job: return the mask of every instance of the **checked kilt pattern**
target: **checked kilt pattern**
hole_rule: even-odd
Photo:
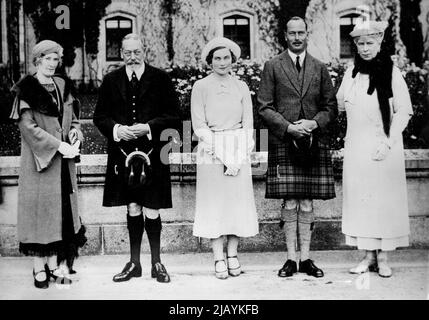
[[[332,159],[330,154],[330,150],[323,144],[319,143],[319,161],[313,166],[306,168],[293,165],[288,156],[288,148],[286,143],[277,145],[270,145],[268,152],[268,170],[266,180],[266,198],[281,199],[295,198],[296,199],[304,198],[309,199],[321,199],[325,200],[335,198],[334,179],[332,163]]]

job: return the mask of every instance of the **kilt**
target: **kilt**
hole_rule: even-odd
[[[329,150],[326,145],[318,142],[319,148],[319,161],[314,165],[306,168],[293,165],[288,156],[288,148],[287,143],[269,145],[268,158],[268,170],[266,178],[266,198],[279,199],[320,199],[325,200],[335,198],[334,177],[333,173],[332,160]]]

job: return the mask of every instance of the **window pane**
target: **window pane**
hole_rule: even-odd
[[[352,39],[349,34],[353,29],[355,27],[352,25],[341,25],[340,28],[340,58],[349,58],[353,57],[356,51],[356,49]]]
[[[119,23],[119,27],[122,28],[129,28],[133,27],[131,25],[131,21],[129,20],[120,20]]]
[[[235,25],[235,19],[224,19],[224,23],[222,24],[227,25]]]
[[[248,25],[249,23],[248,19],[239,19],[235,20],[238,22],[235,24],[240,25]]]
[[[107,20],[106,23],[106,28],[111,29],[119,28],[118,27],[118,21],[116,20]]]
[[[347,17],[344,17],[340,18],[340,24],[343,25],[348,25],[352,24],[352,19]]]

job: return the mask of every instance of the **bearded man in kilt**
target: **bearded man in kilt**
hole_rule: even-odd
[[[337,116],[338,112],[334,89],[326,66],[306,52],[308,35],[306,22],[301,17],[294,17],[288,20],[285,37],[289,49],[265,63],[257,98],[259,113],[269,131],[268,166],[266,185],[266,198],[283,199],[281,210],[281,227],[285,230],[288,259],[278,273],[279,277],[288,277],[299,271],[315,277],[323,277],[323,271],[315,265],[309,257],[311,235],[314,225],[313,199],[331,199],[335,197],[334,181],[331,154],[327,145],[326,128]],[[297,230],[299,235],[300,255],[299,270],[296,261],[296,252]]]
[[[139,35],[130,33],[123,38],[120,53],[125,65],[109,73],[105,76],[101,85],[93,120],[95,125],[108,140],[108,156],[103,201],[105,207],[127,206],[127,216],[126,216],[130,247],[130,259],[121,272],[112,277],[114,282],[123,282],[143,275],[140,260],[140,253],[143,234],[146,229],[151,253],[151,277],[162,283],[170,283],[170,277],[165,267],[161,262],[160,247],[162,224],[159,209],[172,208],[171,184],[168,160],[163,151],[168,143],[161,138],[164,130],[177,129],[181,123],[178,113],[179,101],[172,82],[167,73],[144,62],[144,46]]]

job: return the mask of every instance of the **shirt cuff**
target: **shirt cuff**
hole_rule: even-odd
[[[147,135],[148,140],[150,140],[151,142],[152,138],[151,131],[149,124],[147,124],[148,129],[149,131]]]
[[[115,124],[113,130],[113,138],[115,142],[119,142],[120,140],[117,134],[117,131],[120,125],[121,124]]]

